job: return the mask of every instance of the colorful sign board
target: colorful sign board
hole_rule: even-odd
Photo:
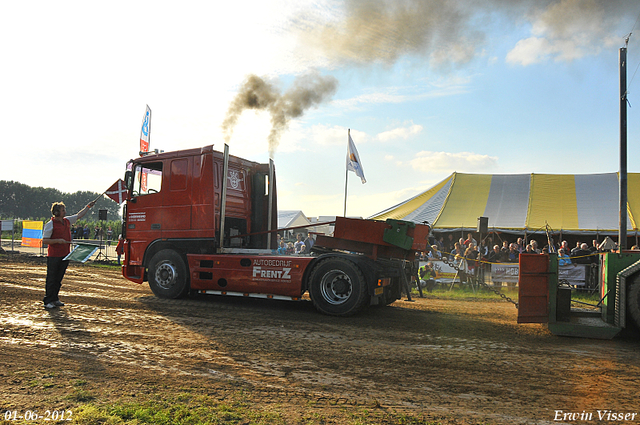
[[[23,228],[21,245],[29,247],[42,247],[43,229],[43,221],[23,221],[22,224]]]

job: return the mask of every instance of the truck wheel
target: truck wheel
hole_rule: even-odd
[[[633,281],[628,285],[627,300],[627,309],[633,320],[637,328],[640,329],[640,273],[634,276]]]
[[[369,298],[364,277],[359,268],[352,262],[343,258],[332,258],[321,261],[311,272],[309,292],[312,301],[317,310],[325,314],[339,316],[348,316],[354,314],[363,308],[368,303]]]
[[[161,298],[178,298],[184,296],[187,292],[189,288],[187,277],[187,269],[181,256],[173,250],[169,249],[164,249],[155,254],[152,258],[149,265],[148,279],[150,288],[155,295]]]

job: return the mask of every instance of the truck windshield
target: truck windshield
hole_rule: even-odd
[[[162,180],[162,163],[146,163],[136,165],[134,175],[132,189],[132,196],[139,196],[161,192]]]

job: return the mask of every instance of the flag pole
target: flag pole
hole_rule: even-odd
[[[343,217],[347,218],[346,217],[347,201],[347,190],[348,174],[348,170],[349,172],[346,161],[345,162],[345,189],[344,204],[344,208]],[[348,155],[349,149],[349,140],[348,138],[347,148],[348,146],[347,153]],[[350,129],[348,129],[348,137],[350,137]]]
[[[104,194],[106,193],[108,189],[106,190],[96,198],[93,202],[95,204],[99,199],[103,197]]]
[[[346,171],[345,180],[345,194],[344,205],[344,209],[343,216],[346,217],[347,201],[347,190],[348,174],[348,170]]]
[[[148,138],[147,136],[148,142],[148,146],[147,151],[151,151],[150,150],[151,143],[150,145],[151,140],[150,135],[151,137],[151,122],[152,112],[150,108],[148,106],[148,104],[146,104],[146,108],[148,108],[149,109],[149,113],[148,132]]]

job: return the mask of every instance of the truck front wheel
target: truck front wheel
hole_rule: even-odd
[[[164,249],[155,254],[150,261],[148,275],[149,285],[153,293],[160,298],[178,298],[184,296],[189,289],[187,277],[187,269],[181,256],[173,250],[169,249]]]
[[[364,277],[359,268],[352,262],[343,258],[330,258],[322,261],[315,266],[310,277],[309,293],[312,301],[317,310],[325,314],[339,316],[348,316],[356,313],[368,304],[369,298]]]

